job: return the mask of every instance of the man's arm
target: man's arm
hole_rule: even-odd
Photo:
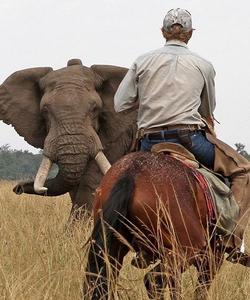
[[[127,73],[119,86],[117,91],[114,97],[114,108],[116,112],[120,112],[124,110],[126,110],[133,107],[137,105],[137,98],[138,94],[137,87],[136,68],[136,64],[134,63]]]
[[[214,69],[211,64],[206,71],[207,72],[202,72],[204,79],[205,82],[203,90],[201,96],[201,104],[199,108],[199,112],[205,121],[208,126],[208,128],[214,130],[214,112],[216,104],[215,95],[215,81],[214,83],[215,73]]]

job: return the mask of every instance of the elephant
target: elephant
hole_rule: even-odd
[[[56,196],[69,192],[72,200],[72,207],[70,215],[77,216],[79,209],[83,207],[87,210],[91,210],[93,194],[102,177],[102,173],[94,158],[102,150],[111,164],[130,151],[137,130],[136,119],[137,113],[136,109],[115,113],[113,105],[113,97],[121,81],[127,72],[127,68],[107,65],[93,65],[89,67],[83,66],[81,59],[71,59],[64,68],[54,70],[50,67],[38,67],[17,71],[7,78],[0,87],[0,119],[13,126],[19,135],[23,137],[32,146],[43,149],[43,160],[39,169],[35,182],[21,182],[14,187],[14,192],[18,194],[24,193]],[[59,171],[53,179],[47,179],[47,175],[52,163],[57,163]]]

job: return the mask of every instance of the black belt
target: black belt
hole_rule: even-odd
[[[198,130],[183,130],[179,129],[181,130],[176,130],[176,133],[171,133],[167,131],[162,131],[145,134],[144,137],[146,137],[150,140],[154,140],[169,139],[176,139],[180,138],[180,136],[187,135],[200,131]]]

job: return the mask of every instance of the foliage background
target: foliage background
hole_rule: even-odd
[[[42,160],[42,154],[34,154],[26,150],[19,150],[11,149],[9,145],[7,144],[0,147],[0,179],[7,180],[16,180],[33,179],[35,176]],[[49,177],[54,177],[57,172],[57,167],[54,165],[50,173]]]

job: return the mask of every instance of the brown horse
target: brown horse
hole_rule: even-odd
[[[142,253],[147,263],[159,261],[157,265],[145,276],[144,281],[150,299],[163,299],[164,288],[168,285],[170,290],[171,299],[178,299],[180,295],[180,275],[189,265],[194,265],[198,271],[198,281],[196,292],[196,299],[206,299],[208,289],[223,260],[222,249],[218,248],[213,227],[208,225],[208,211],[204,192],[197,180],[192,169],[178,160],[168,155],[145,152],[136,152],[125,156],[112,166],[103,179],[96,193],[94,205],[94,212],[95,226],[92,233],[90,250],[88,259],[87,274],[87,291],[90,299],[107,299],[111,292],[110,285],[110,277],[116,280],[124,257],[132,247],[137,253]],[[107,268],[107,256],[112,267]]]

